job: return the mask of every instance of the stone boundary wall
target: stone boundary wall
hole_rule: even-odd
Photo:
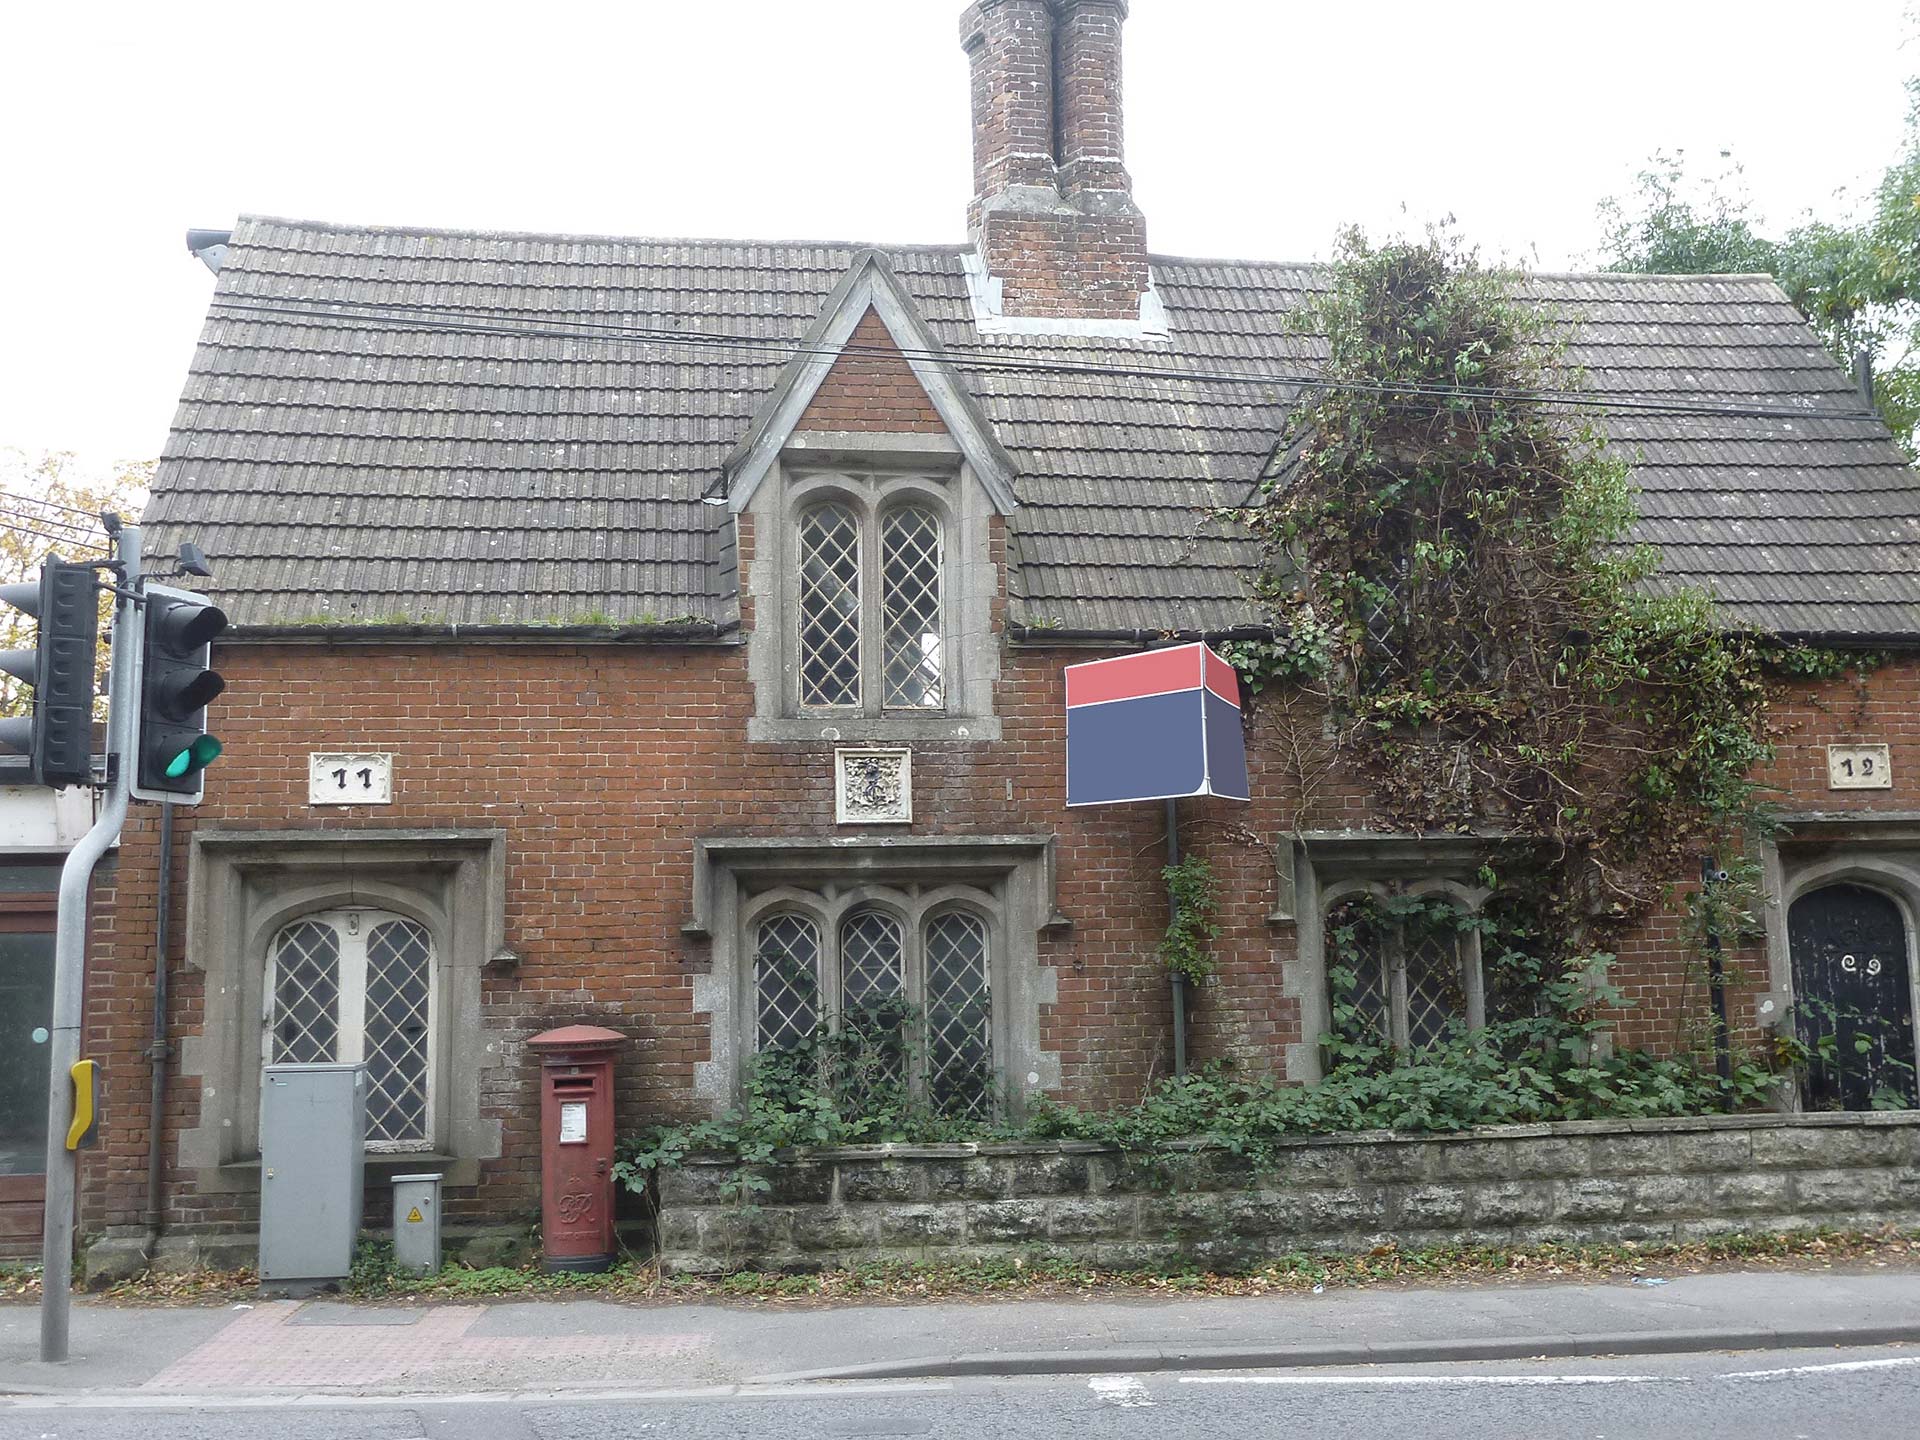
[[[731,1163],[708,1156],[661,1175],[659,1231],[663,1270],[673,1273],[821,1269],[855,1262],[956,1260],[1052,1253],[1119,1270],[1190,1261],[1225,1269],[1301,1251],[1358,1251],[1387,1241],[1414,1249],[1450,1243],[1517,1244],[1684,1240],[1745,1231],[1920,1225],[1920,1111],[1573,1123],[1492,1128],[1451,1135],[1371,1133],[1289,1140],[1264,1174],[1225,1150],[1196,1143],[1162,1160],[1079,1143],[874,1146],[804,1152],[760,1171],[771,1187],[742,1203]]]

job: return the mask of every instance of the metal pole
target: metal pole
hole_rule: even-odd
[[[152,1032],[148,1054],[150,1061],[150,1092],[146,1224],[148,1228],[148,1251],[151,1256],[163,1226],[163,1139],[168,1057],[168,953],[170,942],[171,880],[174,810],[172,802],[162,802],[158,867]]]
[[[111,640],[107,742],[109,780],[96,822],[68,855],[62,869],[58,904],[51,1032],[43,1246],[40,1359],[49,1363],[68,1359],[77,1155],[65,1147],[73,1109],[71,1068],[81,1055],[89,886],[96,863],[118,836],[128,809],[132,754],[134,660],[141,620],[134,600],[124,593],[117,602]],[[117,534],[122,589],[137,591],[140,575],[140,528],[124,525]]]
[[[1186,976],[1173,970],[1170,975],[1174,1066],[1175,1077],[1184,1077],[1187,1072],[1186,997]],[[1180,856],[1177,828],[1177,800],[1170,798],[1166,801],[1167,849],[1167,865],[1172,866],[1179,864]],[[1171,884],[1168,893],[1171,923],[1175,901]]]

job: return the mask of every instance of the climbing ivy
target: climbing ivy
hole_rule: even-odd
[[[1209,946],[1218,937],[1216,877],[1206,858],[1190,853],[1176,863],[1164,867],[1162,873],[1170,898],[1170,920],[1159,950],[1168,968],[1196,984],[1213,975],[1217,966]]]
[[[1444,236],[1375,246],[1355,231],[1344,237],[1326,289],[1303,309],[1301,324],[1326,342],[1325,383],[1300,406],[1265,480],[1263,502],[1242,516],[1266,559],[1264,585],[1276,635],[1305,635],[1326,663],[1311,671],[1283,641],[1272,673],[1319,693],[1335,757],[1371,780],[1386,823],[1415,832],[1492,830],[1507,836],[1505,893],[1523,898],[1534,962],[1552,974],[1579,970],[1651,907],[1704,843],[1746,829],[1761,808],[1754,772],[1772,753],[1766,718],[1769,666],[1813,672],[1818,661],[1724,626],[1706,594],[1654,581],[1655,554],[1627,541],[1636,506],[1625,466],[1576,402],[1582,379],[1564,360],[1565,320],[1520,298],[1517,276],[1488,268]]]

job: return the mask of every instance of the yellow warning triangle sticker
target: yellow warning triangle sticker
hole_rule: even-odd
[[[421,1223],[423,1220],[423,1216],[419,1208],[416,1206],[411,1208],[406,1218],[407,1223]]]

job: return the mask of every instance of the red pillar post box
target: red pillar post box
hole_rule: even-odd
[[[614,1054],[627,1038],[614,1031],[592,1025],[575,1025],[544,1032],[526,1042],[541,1058],[541,1113],[543,1205],[543,1268],[548,1271],[605,1271],[615,1259],[613,1082]]]

